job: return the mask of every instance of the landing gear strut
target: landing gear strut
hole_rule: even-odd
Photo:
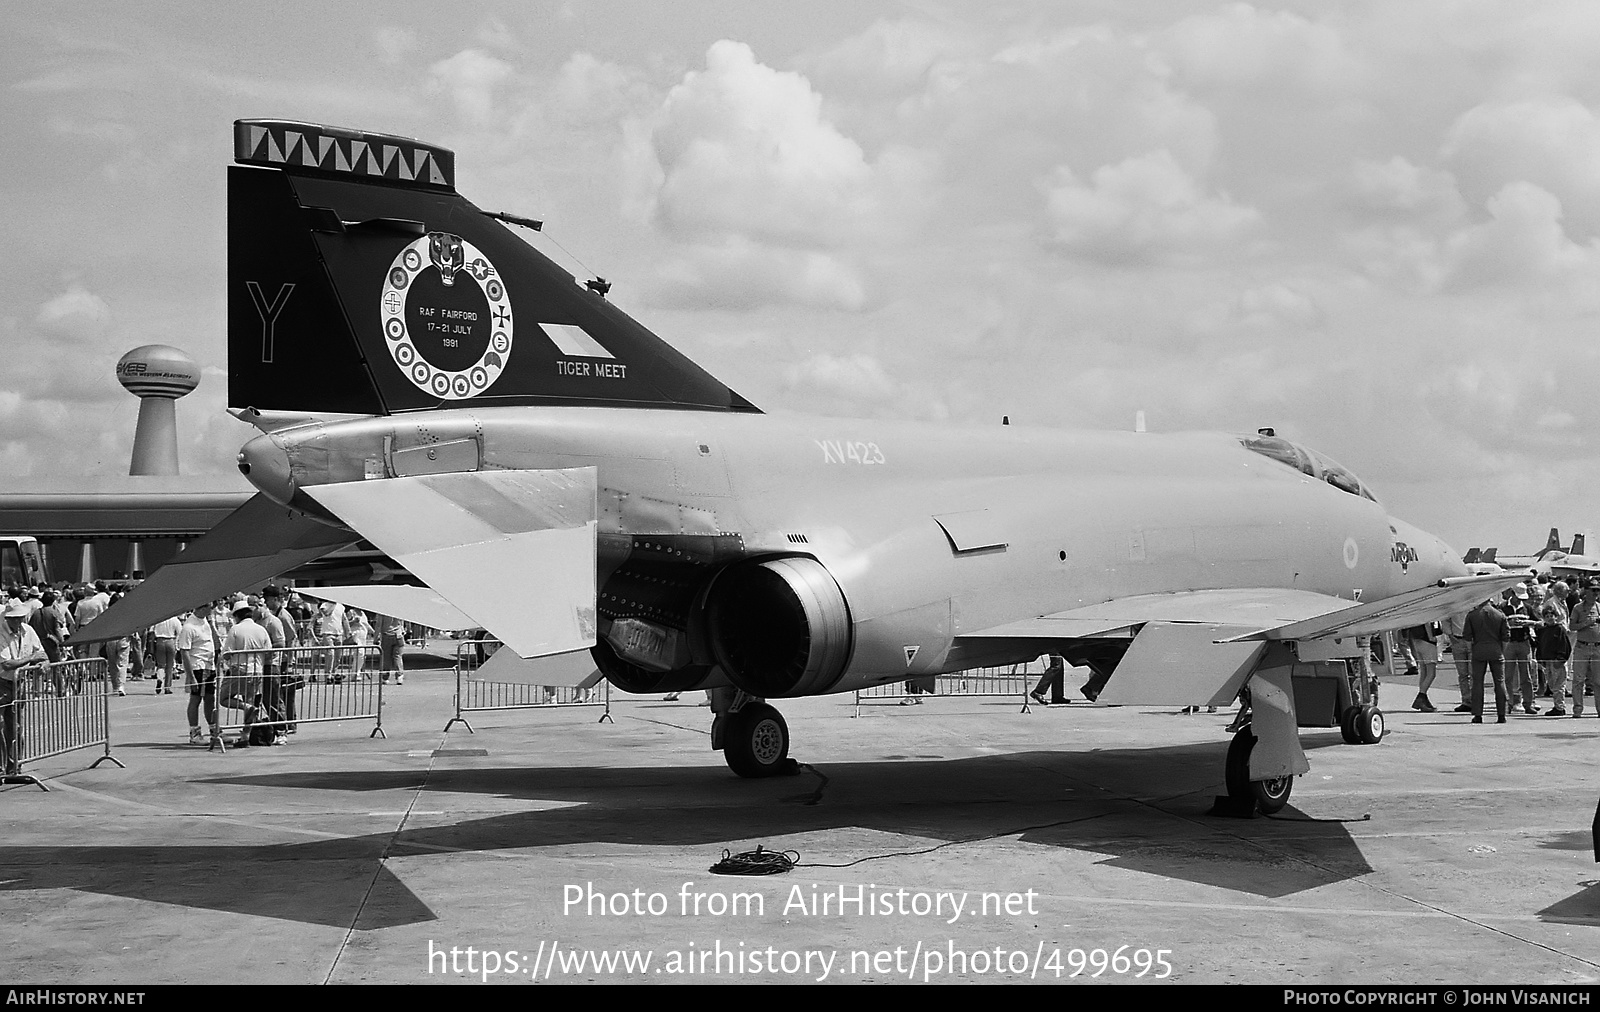
[[[1229,746],[1225,766],[1225,782],[1229,797],[1240,806],[1254,805],[1264,814],[1274,814],[1286,806],[1293,788],[1293,776],[1287,776],[1263,780],[1250,780],[1249,758],[1257,740],[1248,724],[1235,734]]]
[[[798,771],[798,764],[789,757],[789,732],[784,718],[775,708],[742,692],[728,688],[712,690],[712,706],[715,713],[712,735],[713,748],[720,748],[730,769],[741,777],[754,778],[793,774]]]

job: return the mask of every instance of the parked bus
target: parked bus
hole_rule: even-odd
[[[36,585],[47,581],[39,545],[37,539],[31,536],[12,536],[0,535],[0,587],[9,589],[24,585]]]

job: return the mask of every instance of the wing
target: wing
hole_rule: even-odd
[[[359,540],[352,532],[319,522],[257,494],[146,579],[94,621],[75,632],[68,642],[74,644],[111,639],[148,628],[155,623],[188,610],[202,602],[219,598],[272,578]]]
[[[984,640],[1004,639],[1034,641],[1042,651],[1050,649],[1050,643],[1073,640],[1133,637],[1131,642],[1097,701],[1107,705],[1189,703],[1224,705],[1232,700],[1267,647],[1265,642],[1224,642],[1261,629],[1337,611],[1351,602],[1319,593],[1277,588],[1237,588],[1133,596],[1003,625],[961,637],[959,642],[982,648]]]
[[[524,658],[594,646],[596,623],[596,468],[449,473],[309,486],[303,490],[342,521],[410,571],[454,607]]]
[[[1312,592],[1274,588],[1245,588],[1175,592],[1127,597],[998,626],[961,637],[965,640],[986,638],[1043,639],[1091,637],[1152,622],[1225,624],[1258,629],[1324,614],[1345,607],[1349,602],[1327,595]]]
[[[1456,578],[1376,602],[1356,603],[1323,594],[1279,588],[1222,589],[1135,596],[1002,625],[961,637],[958,642],[982,648],[984,640],[1028,640],[1044,650],[1064,641],[1120,637],[1133,639],[1097,701],[1106,704],[1230,703],[1271,642],[1294,641],[1320,649],[1335,645],[1334,656],[1353,655],[1353,638],[1421,624],[1466,609],[1523,580],[1524,575],[1501,575]]]
[[[1448,615],[1465,611],[1528,578],[1523,572],[1442,579],[1438,585],[1422,588],[1378,601],[1353,605],[1338,602],[1345,607],[1302,620],[1257,630],[1235,637],[1236,640],[1289,640],[1306,641],[1369,635],[1400,629],[1442,619]]]

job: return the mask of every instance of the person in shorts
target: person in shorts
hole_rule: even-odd
[[[217,678],[216,660],[218,651],[216,632],[210,619],[211,603],[205,602],[196,607],[180,628],[176,642],[176,648],[182,661],[189,698],[187,709],[190,744],[207,744],[219,739],[216,702]],[[208,733],[203,739],[199,727],[200,709],[203,700]]]

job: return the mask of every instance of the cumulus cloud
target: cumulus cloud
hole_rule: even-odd
[[[552,108],[571,121],[581,123],[604,122],[629,113],[640,103],[643,90],[638,74],[612,62],[601,60],[586,52],[574,53],[559,69],[550,93]]]
[[[1225,195],[1208,196],[1169,152],[1163,149],[1097,169],[1088,183],[1082,182],[1065,166],[1059,167],[1044,188],[1053,241],[1079,255],[1110,262],[1149,262],[1188,258],[1235,241],[1260,221],[1260,212],[1237,204]]]
[[[1316,297],[1298,285],[1287,283],[1275,283],[1244,290],[1236,295],[1209,305],[1190,315],[1190,330],[1200,334],[1221,334],[1241,330],[1272,337],[1289,337],[1319,329],[1326,323],[1326,313]]]
[[[1214,12],[1184,18],[1160,33],[1157,44],[1185,82],[1197,86],[1255,87],[1292,85],[1315,90],[1344,90],[1361,75],[1361,68],[1336,29],[1286,11],[1263,11],[1244,3],[1234,3]]]
[[[1569,96],[1553,95],[1514,101],[1496,101],[1479,104],[1460,116],[1449,128],[1442,154],[1455,166],[1457,174],[1482,199],[1510,182],[1528,181],[1552,193],[1569,213],[1580,236],[1600,235],[1600,120],[1588,106]]]
[[[872,171],[860,146],[822,117],[821,98],[801,74],[775,70],[757,62],[749,46],[723,39],[709,48],[705,71],[692,71],[669,94],[648,137],[661,174],[654,198],[655,219],[671,233],[691,237],[727,232],[791,243],[826,241],[833,232],[853,228],[873,216]]]
[[[1600,241],[1581,247],[1568,238],[1562,226],[1562,204],[1554,195],[1530,182],[1510,183],[1485,204],[1490,220],[1464,228],[1450,237],[1443,248],[1445,284],[1462,289],[1582,275],[1590,281],[1600,281]]]
[[[390,66],[401,66],[418,47],[418,36],[414,29],[397,26],[381,26],[373,31],[373,42],[383,62]]]
[[[975,40],[950,26],[909,18],[876,21],[866,29],[807,61],[813,76],[854,95],[897,95],[921,87],[938,64],[952,57],[972,52]]]
[[[900,385],[891,378],[875,356],[863,353],[844,355],[819,353],[785,369],[786,384],[796,392],[813,394],[863,405],[890,400],[899,393]]]
[[[734,235],[716,243],[692,245],[660,269],[649,300],[662,307],[748,309],[777,301],[826,309],[858,310],[865,304],[866,294],[860,271],[842,260],[822,252],[768,247]]]
[[[1353,170],[1354,200],[1363,210],[1391,215],[1427,217],[1454,220],[1466,210],[1453,175],[1446,171],[1416,165],[1402,156],[1397,155],[1386,162],[1358,159]]]
[[[474,125],[482,126],[490,122],[493,116],[495,89],[514,73],[514,69],[510,64],[479,49],[466,49],[433,64],[430,71],[434,85],[449,95],[459,113]]]
[[[94,341],[107,333],[111,323],[111,311],[104,299],[78,284],[72,284],[66,291],[44,303],[36,314],[34,322],[40,329],[52,337],[80,343]]]

